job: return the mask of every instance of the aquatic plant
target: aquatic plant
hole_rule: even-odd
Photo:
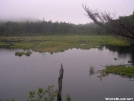
[[[29,56],[33,53],[30,51],[29,51],[25,52],[26,57],[27,56]]]
[[[116,65],[112,65],[110,66],[106,66],[105,71],[106,74],[110,74],[109,73],[121,75],[123,77],[127,77],[131,78],[134,77],[134,66],[128,66],[122,65],[118,65],[114,66]]]
[[[24,52],[16,52],[15,55],[17,56],[21,56],[25,54]]]
[[[33,53],[31,51],[28,51],[24,52],[16,52],[15,54],[16,56],[20,56],[25,55],[25,56],[29,56]]]
[[[96,67],[90,66],[90,71],[89,69],[90,75],[93,75],[94,73],[94,68]]]
[[[107,75],[104,69],[103,71],[102,69],[101,74],[102,78],[103,77]]]

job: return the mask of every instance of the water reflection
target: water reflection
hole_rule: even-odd
[[[97,70],[99,71],[95,72],[97,76],[100,80],[101,82],[102,80],[102,78],[108,76],[105,72],[105,70]]]
[[[62,96],[61,98],[62,94],[62,82],[64,71],[62,63],[61,66],[59,73],[60,75],[58,79],[59,91],[58,89],[57,101],[62,101]]]
[[[128,55],[126,54],[129,54],[131,58],[131,60],[134,66],[134,46],[133,45],[129,46],[118,46],[106,45],[105,48],[111,50],[109,51],[118,52],[118,57],[120,58],[124,58]]]
[[[39,87],[44,87],[44,85],[53,85],[58,86],[59,93],[60,97],[56,100],[62,101],[60,100],[66,99],[66,93],[70,94],[74,101],[84,101],[82,100],[91,101],[104,101],[106,96],[113,97],[132,97],[134,93],[133,87],[134,83],[134,82],[125,82],[129,80],[127,79],[129,78],[122,78],[119,76],[110,74],[104,78],[99,77],[95,77],[100,75],[98,74],[95,76],[89,77],[89,74],[93,75],[93,72],[90,72],[89,66],[93,66],[95,67],[95,71],[104,69],[103,65],[104,66],[109,65],[115,65],[120,64],[124,62],[125,65],[130,59],[131,61],[131,55],[133,55],[133,49],[121,47],[114,48],[117,46],[105,46],[105,47],[97,49],[98,48],[94,48],[87,50],[75,49],[70,49],[64,52],[55,53],[51,54],[47,52],[43,53],[35,52],[29,57],[24,56],[20,57],[15,57],[15,52],[20,50],[12,49],[13,50],[5,49],[0,49],[0,98],[4,100],[4,99],[8,99],[13,98],[17,101],[25,101],[28,97],[28,91],[35,90]],[[64,91],[62,86],[63,82],[62,83],[63,77],[63,72],[64,74]],[[60,71],[60,75],[58,69],[61,64]],[[114,59],[112,59],[116,57],[117,58],[116,62]],[[63,65],[64,63],[64,70],[63,68],[62,63]],[[65,68],[66,72],[65,74],[64,71]],[[58,82],[57,84],[57,80],[58,78]],[[102,80],[101,82],[99,81]]]
[[[101,76],[97,76],[100,80],[101,82],[102,80],[102,76],[100,75]]]
[[[103,47],[98,47],[98,50],[103,51]]]

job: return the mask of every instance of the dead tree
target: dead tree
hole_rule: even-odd
[[[112,31],[115,36],[131,43],[134,43],[134,12],[132,16],[131,14],[132,18],[131,20],[130,17],[124,16],[125,17],[120,17],[117,19],[115,19],[115,15],[113,14],[112,16],[110,13],[106,12],[100,12],[96,10],[97,11],[94,11],[90,9],[86,6],[83,5],[83,7],[86,12],[88,17],[92,20],[93,20],[94,23],[98,24],[98,25],[103,27],[111,31]]]
[[[59,88],[57,96],[57,101],[62,101],[62,96],[61,98],[62,92],[62,82],[64,71],[62,63],[61,66],[59,73],[61,75],[59,76],[58,81]]]

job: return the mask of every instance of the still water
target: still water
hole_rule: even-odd
[[[37,91],[38,87],[47,88],[48,85],[54,85],[54,89],[58,89],[58,84],[59,70],[62,62],[62,64],[64,69],[64,73],[62,89],[62,97],[63,101],[65,101],[66,94],[70,95],[72,99],[72,101],[105,101],[106,96],[107,97],[116,98],[116,97],[121,98],[134,98],[134,83],[133,79],[123,78],[117,75],[112,75],[112,74],[105,77],[100,80],[97,76],[97,74],[91,76],[89,73],[90,66],[94,66],[95,67],[95,71],[105,68],[104,66],[108,65],[123,64],[128,64],[128,61],[131,60],[133,61],[133,52],[130,47],[118,47],[106,46],[102,48],[93,48],[88,50],[76,49],[71,49],[67,50],[64,52],[60,52],[51,54],[47,52],[43,53],[36,52],[32,52],[31,56],[30,57],[24,56],[21,57],[15,56],[15,52],[18,51],[24,51],[20,49],[0,49],[0,100],[12,99],[12,97],[16,101],[25,101],[27,100],[29,95],[29,91]],[[114,58],[118,58],[115,61]]]

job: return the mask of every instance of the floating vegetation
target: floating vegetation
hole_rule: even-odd
[[[28,51],[24,52],[16,52],[15,54],[16,56],[20,56],[25,55],[25,56],[29,56],[33,53],[31,51]]]
[[[105,73],[108,74],[112,73],[113,74],[121,75],[122,77],[133,78],[134,76],[134,66],[130,66],[120,65],[115,65],[117,66],[111,65],[113,66],[106,66],[106,68],[104,70]]]
[[[96,73],[98,74],[99,72],[100,75],[96,77],[100,78],[101,81],[103,76],[104,77],[108,75],[109,74],[120,75],[121,77],[128,78],[134,78],[134,66],[118,65],[113,65],[109,66],[106,66],[106,68],[102,70],[98,70]]]
[[[25,54],[27,56],[29,56],[33,53],[31,51],[27,51]]]

